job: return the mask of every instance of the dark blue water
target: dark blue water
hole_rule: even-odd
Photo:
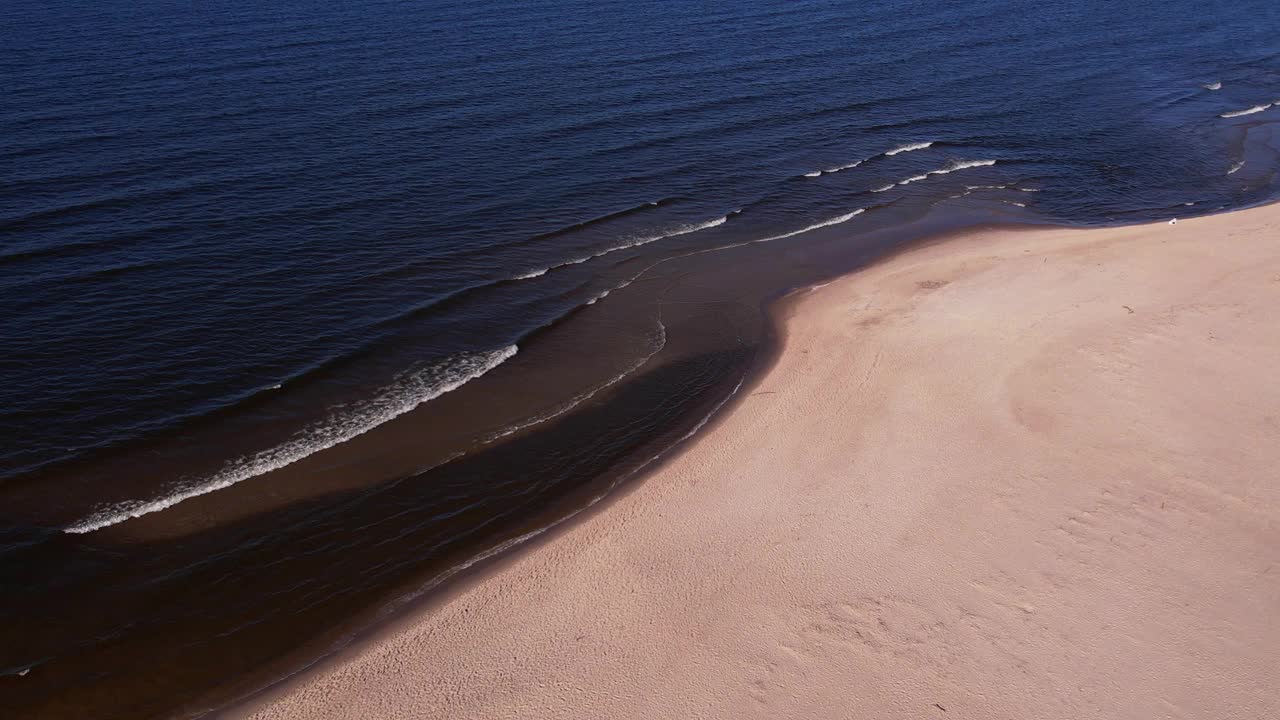
[[[900,227],[992,222],[1111,224],[1215,212],[1274,199],[1280,143],[1280,4],[1258,0],[1224,3],[834,2],[654,2],[88,3],[14,1],[0,26],[0,440],[0,517],[13,548],[58,566],[92,568],[64,578],[26,554],[2,577],[23,579],[33,607],[63,592],[94,593],[122,539],[92,538],[112,527],[150,551],[201,532],[200,551],[232,557],[267,543],[283,558],[300,542],[368,552],[357,540],[260,531],[309,502],[292,527],[345,531],[321,497],[364,498],[368,488],[420,473],[617,393],[635,416],[615,416],[618,437],[658,437],[719,403],[745,360],[730,354],[759,341],[758,304],[785,287],[856,263]],[[163,642],[129,644],[127,599],[109,628],[84,629],[117,643],[97,658],[93,639],[26,637],[0,664],[59,678],[24,683],[0,677],[0,691],[49,716],[161,714],[220,683],[195,670],[158,687],[136,687],[104,670],[97,688],[60,705],[50,698],[79,685],[57,671],[60,652],[100,663],[139,662]],[[485,469],[449,466],[427,484],[458,507],[426,513],[413,532],[446,525],[465,507],[475,518],[442,534],[454,539],[530,521],[534,511],[509,497],[566,497],[559,480],[537,480],[496,461]],[[520,462],[580,480],[616,467],[625,445],[601,419],[557,428]],[[297,642],[284,631],[271,642],[244,639],[251,671]],[[361,506],[371,519],[396,516],[422,499],[381,499]],[[147,584],[189,563],[186,555],[141,571],[130,582]],[[207,577],[184,570],[182,590],[166,589],[198,605]],[[261,524],[229,537],[210,530],[255,514]],[[772,249],[670,257],[761,240]],[[698,313],[659,306],[682,292],[702,304]],[[502,510],[480,508],[503,487]],[[194,629],[217,621],[192,609]],[[564,459],[574,447],[583,449],[583,466]],[[393,563],[386,578],[414,575]]]

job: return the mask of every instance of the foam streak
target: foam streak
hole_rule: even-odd
[[[1269,104],[1259,105],[1246,109],[1224,113],[1219,116],[1222,118],[1232,118],[1244,116],[1261,112],[1273,107],[1274,103],[1267,103]]]
[[[305,429],[281,445],[239,458],[214,475],[197,481],[181,485],[165,496],[151,500],[135,500],[118,503],[97,512],[64,529],[69,534],[84,534],[169,508],[186,500],[229,487],[243,481],[292,464],[315,453],[354,438],[439,396],[456,389],[495,368],[517,352],[517,346],[513,346],[486,352],[458,354],[449,361],[405,374],[401,379],[350,413],[337,412],[325,420]]]
[[[906,152],[929,148],[933,145],[933,142],[922,142],[901,146],[884,153],[885,156],[891,156]]]
[[[954,161],[947,166],[941,169],[929,171],[921,175],[911,177],[897,183],[897,185],[905,185],[926,179],[931,176],[948,174],[954,172],[970,168],[990,166],[996,164],[997,160],[968,160],[964,161]]]
[[[718,226],[727,222],[729,215],[714,219],[689,225],[682,226],[672,231],[664,233],[631,239],[626,242],[592,254],[586,255],[543,268],[534,270],[514,277],[511,279],[529,279],[541,276],[552,270],[582,263],[618,251],[637,247],[661,240],[679,236]]]

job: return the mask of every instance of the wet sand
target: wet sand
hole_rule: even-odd
[[[1279,717],[1280,602],[1280,323],[1280,204],[1178,223],[1091,230],[1000,230],[975,233],[918,248],[792,299],[785,310],[785,346],[774,367],[701,439],[628,493],[502,563],[436,605],[243,710],[254,718],[664,718],[673,717],[1076,718]]]

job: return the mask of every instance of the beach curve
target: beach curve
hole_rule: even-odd
[[[1280,295],[1280,205],[1179,222],[1115,228],[983,231],[914,249],[788,301],[785,345],[776,363],[718,425],[632,490],[408,621],[240,710],[253,718],[434,717],[997,717],[1277,716],[1280,705],[1272,692],[1280,635],[1271,619],[1280,589],[1270,550],[1280,541],[1280,486],[1270,471],[1280,459],[1279,393],[1269,375],[1280,363],[1280,331],[1267,319]]]

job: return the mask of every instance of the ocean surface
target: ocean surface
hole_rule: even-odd
[[[9,1],[0,28],[0,635],[0,715],[17,718],[197,717],[299,671],[405,607],[426,600],[461,568],[527,540],[636,479],[709,421],[769,358],[774,346],[768,303],[924,238],[994,224],[1110,225],[1193,216],[1268,202],[1280,194],[1280,5],[1271,0],[1138,2],[701,2],[246,2]]]

